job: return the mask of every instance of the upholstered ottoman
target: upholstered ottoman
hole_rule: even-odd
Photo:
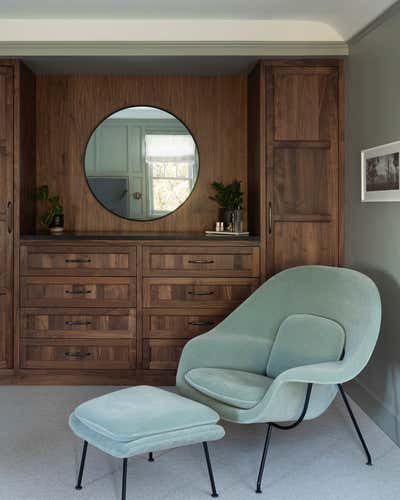
[[[149,461],[153,461],[153,452],[170,448],[199,443],[203,443],[213,497],[217,496],[207,443],[222,438],[225,433],[223,428],[217,424],[219,416],[215,411],[200,403],[185,398],[173,393],[149,386],[138,386],[117,391],[88,401],[78,406],[71,415],[69,421],[70,428],[76,435],[84,440],[82,456],[76,489],[82,489],[81,485],[88,443],[113,456],[123,459],[122,500],[126,500],[127,459],[139,454],[149,453]]]

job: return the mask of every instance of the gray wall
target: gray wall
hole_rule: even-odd
[[[360,203],[360,150],[400,139],[400,7],[398,3],[382,18],[381,22],[350,44],[350,52],[346,69],[346,152],[345,175],[345,265],[363,271],[374,279],[380,289],[383,308],[383,322],[379,341],[371,362],[358,378],[356,383],[348,384],[348,389],[353,397],[387,434],[400,445],[400,202]]]

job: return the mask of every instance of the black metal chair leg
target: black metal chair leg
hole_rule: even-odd
[[[354,426],[361,443],[365,452],[367,459],[366,465],[372,465],[372,461],[371,456],[365,441],[362,434],[355,417],[353,413],[347,398],[344,390],[341,384],[338,384],[338,387],[346,407],[349,413]]]
[[[88,443],[87,441],[84,441],[81,459],[80,467],[79,471],[77,485],[76,483],[75,489],[80,490],[82,489],[82,480],[85,463],[86,456]]]
[[[213,472],[212,469],[207,442],[203,442],[203,446],[205,454],[207,465],[210,481],[212,490],[212,494],[211,496],[215,498],[219,496],[216,490]]]
[[[148,461],[150,462],[154,462],[153,453],[151,452],[149,452]]]
[[[267,427],[267,432],[266,436],[265,441],[262,458],[261,460],[259,472],[257,480],[257,484],[256,493],[262,493],[261,487],[263,475],[269,444],[272,430],[272,425],[270,422]]]
[[[128,460],[129,459],[125,458],[123,460],[123,465],[122,484],[122,489],[121,500],[126,500],[126,493],[127,475],[127,464]]]

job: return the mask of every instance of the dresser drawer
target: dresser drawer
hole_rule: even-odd
[[[67,307],[125,307],[134,306],[136,302],[136,280],[133,278],[122,277],[118,278],[103,278],[97,277],[93,278],[83,277],[78,278],[66,277],[23,277],[21,280],[21,302],[22,306],[32,307],[39,306],[48,307],[52,306]]]
[[[176,370],[178,366],[179,361],[182,351],[187,340],[171,339],[164,340],[158,339],[143,339],[143,369],[166,370]]]
[[[223,278],[217,278],[213,279],[209,278],[200,279],[180,278],[143,278],[143,297],[144,307],[216,307],[233,308],[238,305],[254,291],[258,284],[258,279],[234,278],[227,279]]]
[[[186,310],[154,309],[145,309],[143,312],[143,337],[148,338],[169,339],[173,338],[178,339],[189,339],[206,332],[213,328],[227,316],[229,312],[216,309],[206,309],[190,311]]]
[[[52,369],[56,368],[63,369],[124,369],[135,368],[136,364],[136,360],[135,343],[129,340],[109,341],[104,341],[82,340],[78,341],[56,340],[32,339],[24,339],[21,346],[22,350],[21,355],[21,367],[29,369]]]
[[[68,246],[48,245],[47,247],[25,246],[21,246],[21,275],[39,275],[94,276],[98,275],[105,276],[132,276],[136,275],[136,247],[117,247],[109,248],[89,246]]]
[[[134,338],[136,335],[136,313],[135,309],[115,309],[109,310],[93,309],[24,309],[21,312],[21,337],[38,338],[55,338],[82,339],[93,338],[97,339],[116,338]]]
[[[255,277],[259,276],[259,247],[210,247],[168,247],[148,246],[143,248],[143,276],[209,276],[213,277],[224,276],[234,276]]]

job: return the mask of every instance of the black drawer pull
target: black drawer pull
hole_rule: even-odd
[[[83,359],[86,357],[91,356],[91,353],[89,352],[84,353],[82,352],[76,351],[78,352],[66,352],[64,353],[65,357],[69,357],[74,358]]]
[[[188,262],[191,264],[213,264],[214,262],[214,260],[189,260]]]
[[[88,321],[66,321],[65,324],[67,326],[88,326],[92,324],[92,322]]]
[[[65,263],[91,263],[91,259],[90,258],[86,259],[82,259],[76,258],[78,259],[65,259]]]
[[[68,294],[80,295],[89,294],[93,292],[90,290],[66,290],[65,293]]]
[[[189,321],[188,324],[194,326],[211,326],[215,324],[215,322],[213,321]]]
[[[215,293],[212,291],[206,291],[202,292],[200,291],[198,292],[192,291],[187,292],[191,295],[198,296],[205,296],[212,295]]]

